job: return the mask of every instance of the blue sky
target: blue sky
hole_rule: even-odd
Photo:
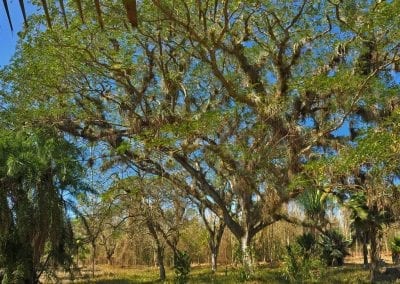
[[[15,31],[11,32],[6,14],[4,7],[2,3],[0,5],[0,67],[1,67],[8,63],[14,53],[17,40],[18,40],[18,33],[23,27],[23,19],[19,4],[19,1],[13,0],[15,1],[8,1],[9,7],[10,12],[14,30]],[[24,1],[26,10],[28,15],[32,13],[37,8],[26,1]]]

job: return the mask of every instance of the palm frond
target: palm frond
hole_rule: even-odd
[[[46,0],[41,0],[42,4],[42,5],[44,9],[45,14],[48,27],[51,29],[52,27],[51,20],[49,12],[48,7]]]
[[[26,12],[24,2],[23,0],[19,0],[19,3],[20,7],[23,17],[25,26],[27,26],[28,25],[27,20]]]
[[[7,16],[9,24],[11,31],[13,31],[13,27],[10,14],[8,5],[7,0],[3,0],[4,9],[5,9]]]

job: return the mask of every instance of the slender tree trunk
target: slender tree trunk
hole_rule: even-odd
[[[157,264],[159,268],[159,276],[161,281],[163,281],[166,279],[166,275],[164,261],[164,247],[159,238],[153,222],[150,221],[152,220],[147,220],[146,223],[148,229],[150,233],[153,238],[156,245],[157,260]]]
[[[112,264],[113,266],[112,253],[111,255],[107,253],[107,264],[111,266]]]
[[[157,262],[159,269],[159,276],[161,281],[164,281],[166,278],[166,273],[164,263],[164,247],[160,245],[157,245]]]
[[[209,246],[211,254],[211,269],[214,274],[217,270],[217,265],[219,250],[220,245],[225,225],[222,226],[216,229],[214,225],[214,231],[210,230],[209,231],[209,238],[210,236],[209,242]]]
[[[93,241],[92,243],[92,278],[94,278],[95,274],[95,266],[96,250],[96,245]]]
[[[376,228],[372,228],[370,237],[371,251],[370,258],[371,262],[370,267],[370,279],[371,283],[375,283],[377,280],[379,273],[380,250],[379,242],[380,242],[378,230]]]
[[[219,244],[215,244],[215,242],[214,241],[210,241],[209,243],[211,254],[211,268],[213,273],[215,273],[217,270],[217,263],[219,247]]]
[[[364,233],[362,246],[363,254],[363,261],[365,269],[367,266],[368,268],[368,255],[367,238],[366,233]]]

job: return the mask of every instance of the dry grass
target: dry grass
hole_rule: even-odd
[[[91,271],[87,269],[83,269],[80,276],[75,279],[74,283],[120,284],[131,283],[160,283],[158,280],[158,272],[157,268],[151,267],[145,267],[123,268],[104,266],[96,266],[95,278],[91,278]],[[368,270],[365,270],[361,264],[351,263],[347,263],[344,267],[328,268],[322,281],[316,281],[310,278],[310,283],[368,283],[369,274]],[[240,283],[239,269],[234,267],[219,266],[219,273],[211,274],[209,267],[199,266],[193,267],[190,276],[189,283]],[[282,276],[282,268],[278,267],[272,267],[264,264],[257,267],[251,280],[245,283],[288,283]],[[173,283],[174,276],[173,272],[170,268],[167,272],[167,281],[163,283]],[[61,283],[72,283],[65,275]]]

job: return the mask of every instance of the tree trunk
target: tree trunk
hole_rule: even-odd
[[[157,264],[159,268],[159,276],[161,281],[163,281],[166,279],[166,275],[164,263],[164,247],[159,238],[153,222],[150,221],[152,220],[147,220],[146,223],[148,229],[150,233],[154,240],[156,246],[157,260]]]
[[[215,273],[217,270],[217,266],[218,250],[218,246],[217,246],[211,242],[210,241],[211,258],[211,268],[213,273]]]
[[[211,254],[211,269],[214,274],[217,270],[217,265],[219,250],[220,245],[225,225],[222,226],[224,227],[220,227],[214,231],[209,231],[209,235],[210,239],[209,242],[209,246]]]
[[[96,250],[96,245],[93,241],[92,243],[92,278],[94,278],[95,274],[95,266]]]
[[[362,246],[363,252],[363,258],[364,262],[363,260],[364,266],[365,268],[368,267],[368,255],[367,238],[365,234],[367,233],[364,233]]]
[[[164,263],[164,247],[160,245],[157,245],[157,262],[159,269],[159,276],[161,281],[163,281],[166,279],[166,275]]]
[[[380,252],[380,248],[379,244],[380,240],[379,239],[379,233],[377,229],[376,228],[372,228],[370,238],[371,249],[370,260],[371,264],[370,265],[370,279],[371,283],[375,283],[377,280],[379,273]]]
[[[246,273],[251,273],[252,267],[252,261],[251,248],[250,246],[251,242],[251,238],[249,234],[249,232],[245,232],[245,234],[241,237],[240,241],[241,243],[242,263],[244,270],[245,268]]]
[[[111,255],[107,253],[107,264],[111,266],[113,265],[112,254]]]

